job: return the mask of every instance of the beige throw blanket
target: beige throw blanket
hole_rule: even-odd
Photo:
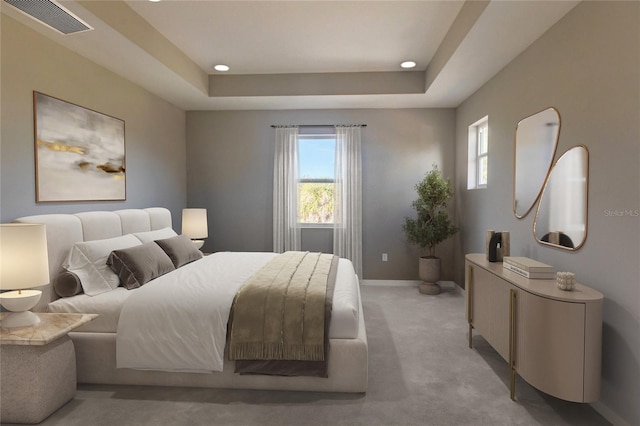
[[[286,252],[273,259],[251,278],[247,282],[237,293],[234,303],[229,345],[229,358],[233,360],[294,360],[323,361],[325,356],[324,346],[325,340],[325,301],[327,289],[327,283],[334,256],[329,254],[302,252]]]

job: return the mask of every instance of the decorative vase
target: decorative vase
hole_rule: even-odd
[[[575,278],[575,274],[570,272],[557,272],[556,277],[557,286],[560,290],[569,291],[574,290],[576,281]]]
[[[419,278],[424,282],[418,286],[420,293],[432,295],[440,294],[441,290],[436,282],[440,279],[441,269],[441,259],[436,257],[421,257],[419,260]]]
[[[492,230],[488,230],[486,233],[486,254],[488,262],[502,262],[504,257],[510,256],[510,233],[505,231],[500,232],[496,232]]]

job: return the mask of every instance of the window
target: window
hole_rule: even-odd
[[[335,154],[336,140],[334,134],[299,134],[298,139],[299,176],[298,181],[298,223],[302,225],[320,226],[334,224],[335,165]]]
[[[483,123],[478,125],[476,129],[477,131],[477,187],[486,187],[487,183],[487,173],[488,151],[488,122],[484,121]]]
[[[488,181],[488,115],[469,126],[468,149],[468,182],[467,189],[486,188]]]

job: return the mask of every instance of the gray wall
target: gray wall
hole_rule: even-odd
[[[606,212],[627,210],[636,211],[640,208],[640,89],[639,2],[583,2],[573,10],[456,110],[456,184],[459,195],[456,211],[463,227],[456,248],[456,278],[462,283],[464,253],[484,251],[484,234],[487,229],[510,230],[512,255],[528,256],[556,266],[558,270],[575,271],[579,282],[599,290],[605,296],[604,315],[601,405],[630,424],[640,424],[640,317],[640,218],[633,215],[615,217]],[[569,252],[536,244],[532,235],[533,213],[518,221],[512,212],[513,170],[513,137],[516,124],[520,119],[549,106],[557,107],[561,116],[561,131],[556,159],[572,145],[585,144],[590,151],[588,233],[584,247],[577,252]],[[488,189],[466,191],[467,127],[479,118],[489,114],[490,153]]]
[[[400,227],[404,216],[412,214],[413,187],[435,161],[447,176],[455,176],[457,195],[455,209],[462,231],[439,248],[445,276],[463,283],[463,253],[483,251],[485,229],[512,231],[512,254],[533,257],[576,273],[580,281],[605,294],[602,403],[629,424],[640,424],[640,412],[637,402],[640,391],[640,269],[640,218],[632,216],[613,217],[606,212],[639,209],[640,115],[638,3],[583,2],[455,111],[451,110],[358,110],[194,112],[186,113],[133,84],[2,15],[1,83],[0,218],[4,223],[22,215],[152,206],[169,206],[178,231],[182,206],[209,208],[210,234],[205,250],[272,250],[272,190],[273,124],[366,123],[363,147],[364,279],[417,279],[417,250],[407,244]],[[35,204],[32,91],[36,90],[120,118],[126,121],[127,171],[127,202]],[[532,214],[519,221],[512,214],[513,134],[518,120],[550,105],[559,108],[563,120],[558,155],[580,142],[590,149],[589,232],[585,246],[575,254],[537,245],[531,235]],[[466,191],[467,126],[488,113],[491,138],[488,189]],[[302,238],[307,247],[331,247],[331,237],[321,230],[309,230]],[[390,253],[387,264],[379,259],[382,252]]]
[[[436,162],[445,175],[453,177],[455,128],[454,109],[417,109],[391,110],[370,110],[243,111],[187,112],[188,205],[192,207],[207,207],[211,234],[203,250],[243,250],[272,251],[272,183],[274,144],[273,124],[310,124],[355,123],[368,125],[363,131],[362,155],[363,163],[363,279],[417,279],[417,259],[419,251],[407,243],[401,228],[404,216],[413,214],[410,204],[416,196],[414,186]],[[331,247],[331,238],[327,230],[303,230],[303,248]],[[453,271],[452,253],[454,243],[450,240],[439,247],[437,254],[444,259],[443,278],[450,279]],[[389,262],[381,262],[381,253],[389,253]]]
[[[74,53],[8,17],[2,13],[1,62],[1,163],[0,180],[1,188],[0,217],[3,223],[21,216],[50,213],[69,213],[91,210],[110,210],[156,206],[164,206],[172,211],[175,225],[180,226],[180,212],[186,203],[186,167],[185,112],[126,80]],[[37,205],[35,198],[33,107],[33,90],[125,120],[125,132],[127,179],[127,200],[123,202],[47,203]]]

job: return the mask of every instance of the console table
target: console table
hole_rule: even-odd
[[[0,388],[0,422],[5,423],[39,423],[75,396],[76,388],[76,363],[74,346],[67,333],[98,316],[94,314],[72,314],[38,313],[41,322],[34,326],[14,328],[0,328],[0,374],[2,378]],[[1,313],[0,320],[8,314]]]
[[[503,267],[502,262],[489,262],[484,254],[467,254],[466,259],[465,287],[467,316],[469,327],[469,347],[472,348],[472,333],[474,329],[481,334],[496,351],[509,363],[511,371],[510,386],[511,399],[515,399],[515,378],[517,374],[534,387],[550,395],[573,402],[593,402],[598,400],[600,393],[603,295],[597,291],[578,283],[573,291],[563,291],[557,288],[555,280],[527,279]]]

